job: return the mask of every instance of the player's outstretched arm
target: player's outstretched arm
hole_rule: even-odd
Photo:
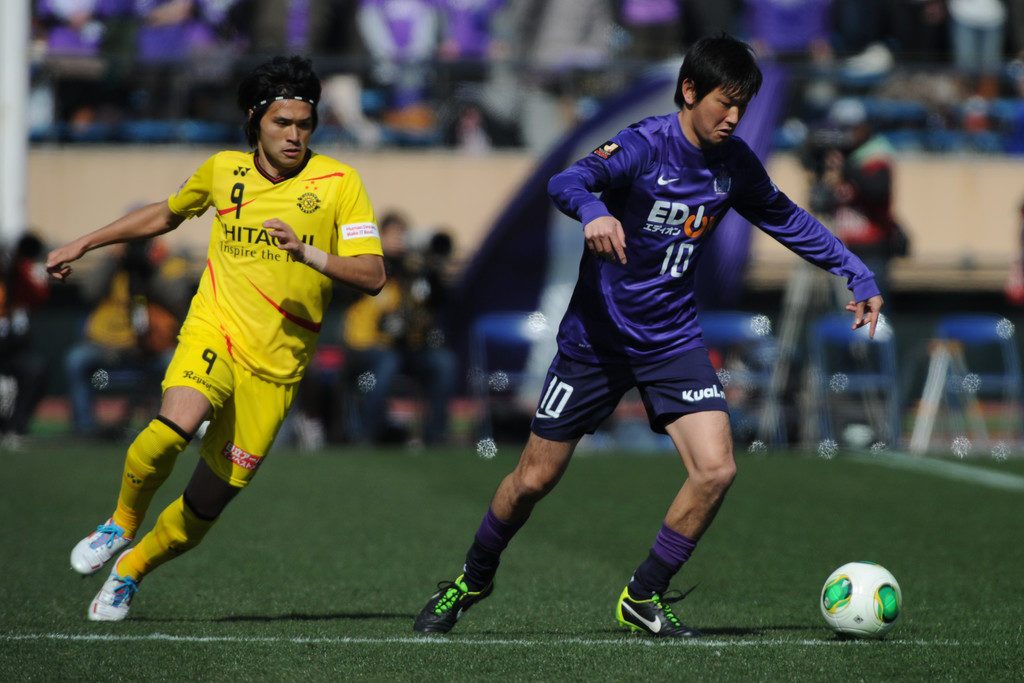
[[[51,251],[47,256],[46,267],[51,276],[59,280],[64,280],[73,272],[70,263],[80,258],[87,252],[100,247],[166,233],[178,227],[185,218],[172,212],[164,200],[138,208],[104,227],[80,237],[65,245]]]
[[[869,323],[869,337],[874,337],[879,315],[884,302],[880,295],[875,295],[864,301],[859,302],[851,301],[845,307],[847,311],[854,313],[854,321],[851,329],[857,329]]]
[[[376,295],[382,290],[386,281],[386,274],[382,257],[375,254],[365,254],[354,256],[340,256],[331,254],[300,241],[291,226],[277,219],[271,219],[264,222],[263,226],[276,241],[274,245],[290,254],[296,260],[305,264],[331,278],[365,293]]]

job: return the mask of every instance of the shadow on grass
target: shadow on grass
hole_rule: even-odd
[[[413,620],[416,615],[401,613],[376,613],[362,612],[317,614],[292,612],[287,614],[265,615],[256,614],[248,615],[230,615],[218,617],[201,618],[195,617],[142,617],[132,618],[132,622],[152,622],[156,623],[193,622],[209,623],[280,622],[358,621],[362,620],[395,619]]]

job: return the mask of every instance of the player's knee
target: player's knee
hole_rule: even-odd
[[[731,457],[723,460],[707,470],[705,473],[705,477],[708,487],[716,491],[725,491],[730,487],[735,478],[737,472],[737,468],[735,462]]]
[[[735,478],[737,470],[734,459],[730,457],[716,458],[713,462],[705,463],[689,474],[689,479],[701,489],[710,493],[721,493],[728,489]]]

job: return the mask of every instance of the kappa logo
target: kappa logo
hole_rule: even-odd
[[[622,150],[618,143],[612,141],[608,141],[593,151],[594,154],[606,160],[610,159],[612,156]]]
[[[681,398],[688,403],[693,403],[710,398],[725,398],[725,394],[716,386],[712,386],[696,390],[683,390],[681,393]]]

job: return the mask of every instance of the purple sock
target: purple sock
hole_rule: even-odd
[[[678,571],[681,567],[690,557],[696,546],[696,542],[672,529],[663,523],[651,551],[666,564]]]
[[[649,554],[636,570],[630,582],[630,592],[635,598],[646,599],[655,593],[662,594],[667,590],[672,578],[689,558],[696,545],[695,541],[675,531],[663,523]]]
[[[505,549],[512,538],[522,525],[514,525],[503,521],[496,517],[490,506],[481,523],[475,536],[475,541],[487,550],[499,554]]]
[[[475,535],[474,541],[467,554],[464,569],[464,579],[471,591],[481,590],[492,582],[500,561],[501,554],[517,531],[521,528],[522,524],[511,524],[498,519],[489,507]]]

